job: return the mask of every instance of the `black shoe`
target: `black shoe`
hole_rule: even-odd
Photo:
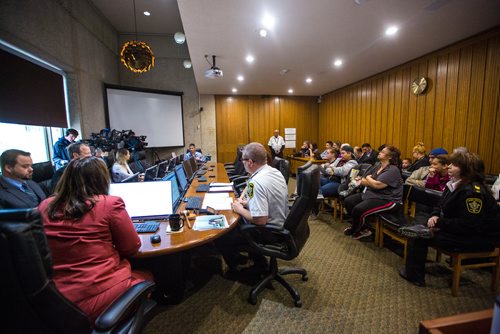
[[[409,238],[418,238],[429,239],[433,238],[434,234],[432,230],[425,226],[421,225],[412,225],[410,226],[404,226],[400,228],[398,230],[400,234]]]
[[[426,286],[425,281],[423,281],[413,280],[408,277],[406,273],[405,268],[400,268],[399,271],[399,276],[411,283],[419,287],[424,287]]]

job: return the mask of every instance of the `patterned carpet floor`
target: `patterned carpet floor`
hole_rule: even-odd
[[[296,308],[288,292],[277,283],[273,284],[274,289],[267,289],[261,294],[257,305],[253,306],[246,301],[251,285],[226,279],[221,276],[221,260],[211,249],[207,250],[207,256],[200,256],[201,250],[193,260],[194,266],[208,275],[205,283],[195,292],[178,305],[156,307],[153,317],[143,333],[416,333],[420,320],[428,319],[489,308],[493,307],[495,294],[489,290],[491,273],[484,270],[468,270],[463,273],[458,298],[451,295],[451,271],[446,264],[427,263],[427,288],[413,286],[398,276],[397,269],[403,265],[401,257],[396,254],[399,249],[381,249],[374,246],[373,239],[358,241],[343,235],[342,231],[348,225],[333,221],[331,214],[323,213],[317,217],[309,219],[311,234],[299,257],[289,262],[280,262],[281,266],[302,266],[308,271],[309,281],[303,282],[298,275],[287,276],[287,280],[299,290],[303,303],[302,308]]]

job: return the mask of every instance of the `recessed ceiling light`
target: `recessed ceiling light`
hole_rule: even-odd
[[[391,36],[395,35],[398,31],[398,27],[396,26],[392,26],[388,28],[387,28],[385,32],[385,33],[387,36]]]
[[[272,16],[268,14],[267,14],[263,17],[262,22],[263,26],[268,29],[272,29],[274,26],[275,22],[275,18]]]
[[[259,35],[264,38],[267,37],[268,31],[265,29],[260,29],[259,31]]]
[[[192,67],[192,64],[190,60],[184,60],[183,63],[184,68],[189,69]]]
[[[237,80],[241,82],[242,81],[244,81],[244,77],[242,75],[238,75],[240,76],[237,76]]]
[[[307,77],[305,81],[307,82],[305,83],[311,83],[312,82],[312,78],[308,77],[308,79]]]
[[[293,89],[288,89],[288,93],[291,94],[294,92]]]
[[[283,69],[279,71],[280,75],[284,75],[288,73],[290,70],[288,69]]]
[[[247,55],[245,59],[248,63],[252,63],[254,61],[254,57],[251,55]]]
[[[236,88],[232,88],[232,92],[235,93],[237,92],[237,89]]]
[[[149,16],[152,14],[148,11],[144,11],[143,13],[145,16]]]
[[[337,59],[336,59],[334,63],[334,66],[339,67],[341,66],[343,62],[341,61],[343,60]]]

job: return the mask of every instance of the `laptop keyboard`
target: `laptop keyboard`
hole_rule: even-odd
[[[203,199],[202,197],[192,196],[193,197],[189,197],[188,201],[186,204],[185,209],[189,210],[200,209],[202,205]]]
[[[137,233],[151,233],[156,232],[159,228],[160,223],[151,221],[151,222],[138,223],[134,223],[134,226]]]
[[[209,184],[201,184],[196,187],[196,192],[208,192],[210,188]]]

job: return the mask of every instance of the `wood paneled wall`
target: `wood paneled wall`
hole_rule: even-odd
[[[375,148],[384,143],[389,143],[398,147],[404,156],[411,157],[412,148],[419,142],[423,142],[428,150],[437,147],[443,147],[451,153],[452,149],[459,146],[466,146],[472,151],[478,153],[486,163],[488,173],[500,174],[500,109],[499,105],[500,73],[500,29],[496,29],[438,51],[323,96],[319,109],[319,142],[338,139],[356,146],[368,141]],[[430,85],[424,95],[415,96],[410,91],[411,81],[420,76],[428,77]]]
[[[296,128],[297,135],[297,148],[301,145],[303,140],[318,141],[318,105],[316,97],[283,97],[239,96],[215,96],[217,139],[217,162],[230,162],[234,161],[237,146],[246,144],[254,141],[262,143],[266,148],[269,139],[273,134],[274,129],[278,129],[284,138],[284,128]],[[284,154],[291,154],[293,149],[286,149]]]

